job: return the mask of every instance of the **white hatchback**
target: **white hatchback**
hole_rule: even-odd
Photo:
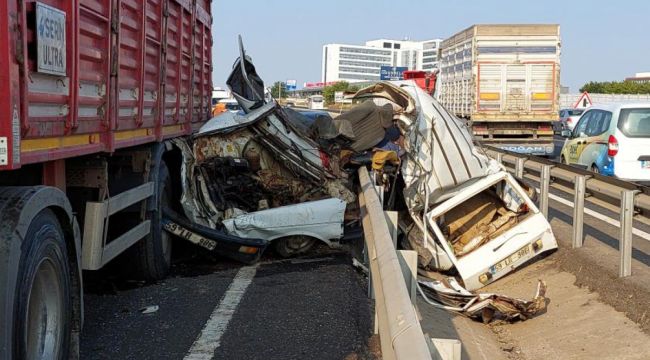
[[[581,117],[573,131],[564,130],[562,134],[569,137],[562,150],[561,158],[563,162],[593,170],[595,172],[635,182],[650,182],[650,104],[627,104],[594,106],[588,109]]]

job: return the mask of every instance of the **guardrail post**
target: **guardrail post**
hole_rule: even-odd
[[[619,276],[622,277],[631,276],[632,244],[632,234],[634,210],[634,198],[636,191],[634,190],[623,190],[621,193],[621,203],[620,226],[620,238],[619,243],[620,259]]]
[[[583,236],[584,214],[584,204],[585,192],[586,178],[582,174],[575,177],[573,222],[573,235],[572,240],[573,248],[579,248],[583,246]]]
[[[549,194],[550,181],[550,177],[551,165],[543,165],[541,169],[540,180],[540,197],[539,204],[540,210],[544,216],[544,217],[548,218]]]
[[[524,164],[525,158],[519,157],[516,159],[515,166],[515,176],[520,179],[523,179],[524,173]]]
[[[460,340],[454,339],[445,339],[431,338],[431,351],[433,355],[432,358],[434,360],[461,360],[462,349]]]
[[[385,215],[389,230],[392,240],[394,246],[397,247],[398,222],[398,212],[396,211],[384,211],[384,215]]]
[[[398,257],[400,265],[411,300],[413,306],[416,306],[417,275],[417,252],[413,250],[397,250]]]

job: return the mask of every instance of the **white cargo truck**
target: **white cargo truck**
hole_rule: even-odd
[[[551,24],[529,25],[474,25],[443,41],[441,46],[440,101],[449,111],[466,120],[471,127],[474,139],[484,144],[522,153],[548,156],[553,154],[553,122],[558,120],[560,84],[560,44],[559,25]]]

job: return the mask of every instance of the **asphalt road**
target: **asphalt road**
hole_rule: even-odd
[[[82,359],[182,359],[186,358],[229,359],[372,359],[368,345],[372,327],[372,306],[366,295],[366,280],[351,267],[349,254],[320,249],[317,256],[283,261],[268,255],[257,267],[251,268],[226,260],[205,255],[196,249],[184,253],[185,258],[177,259],[169,279],[155,284],[145,284],[113,276],[111,271],[85,274],[85,322],[81,351]],[[587,214],[585,218],[585,242],[614,250],[618,248],[618,228]],[[549,216],[561,246],[570,246],[572,207],[551,200]],[[633,258],[640,263],[650,266],[650,240],[635,235]],[[587,201],[585,206],[612,219],[618,220],[618,213]],[[555,137],[557,159],[564,142],[563,138]],[[648,224],[635,221],[635,228],[650,233]],[[558,197],[572,202],[572,197],[556,190],[551,192]],[[156,305],[158,310],[150,314],[143,314],[141,309]],[[617,262],[616,256],[607,255],[606,262]]]
[[[345,252],[326,252],[315,257],[284,261],[268,258],[255,267],[246,267],[220,259],[201,256],[179,261],[173,267],[172,276],[163,282],[152,284],[144,284],[100,274],[90,274],[87,278],[85,297],[85,323],[81,346],[81,359],[179,359],[188,358],[241,359],[359,359],[370,358],[367,346],[372,327],[371,304],[366,295],[366,282],[351,266],[350,258]],[[149,314],[142,314],[142,308],[156,305],[158,310]]]

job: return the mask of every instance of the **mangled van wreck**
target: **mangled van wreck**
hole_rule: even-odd
[[[182,215],[172,212],[169,230],[206,247],[218,232],[217,240],[235,249],[236,256],[225,254],[246,261],[255,261],[270,242],[284,256],[305,252],[318,240],[335,247],[344,236],[346,223],[359,223],[355,190],[355,169],[360,166],[372,167],[377,181],[385,185],[384,204],[386,209],[399,211],[403,246],[417,250],[421,268],[446,271],[455,268],[467,290],[474,290],[494,281],[541,253],[558,247],[550,226],[535,204],[526,187],[475,146],[465,126],[412,81],[381,82],[359,91],[353,98],[360,103],[355,108],[335,118],[322,118],[314,122],[307,122],[295,111],[283,108],[265,94],[263,83],[240,43],[240,55],[227,82],[244,112],[240,114],[225,113],[209,121],[191,141],[177,140],[175,144],[183,153],[183,174]]]
[[[405,137],[405,150],[400,169],[403,188],[394,187],[388,191],[401,191],[405,216],[400,217],[400,227],[405,235],[403,244],[418,251],[419,265],[424,268],[446,270],[454,267],[462,279],[466,289],[475,290],[501,277],[542,252],[558,248],[549,224],[529,196],[529,190],[473,144],[471,137],[465,126],[412,81],[377,83],[358,92],[354,98],[370,100],[382,104],[388,103],[394,108],[395,120]],[[391,199],[396,197],[390,193],[386,198]]]

